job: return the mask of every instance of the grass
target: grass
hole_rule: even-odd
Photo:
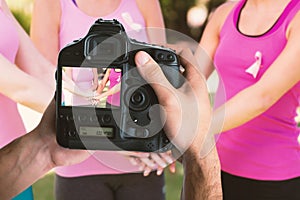
[[[54,172],[49,172],[49,173],[39,180],[33,185],[34,199],[37,200],[54,200]],[[167,171],[169,170],[165,170],[166,184],[166,200],[175,200],[180,199],[180,195],[182,184],[183,171],[181,166],[179,163],[177,166],[177,171],[174,175]]]
[[[54,173],[52,172],[50,172],[41,179],[36,182],[33,186],[34,199],[37,200],[54,200]]]

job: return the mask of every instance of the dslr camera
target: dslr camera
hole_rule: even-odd
[[[158,99],[150,85],[143,79],[137,70],[134,58],[136,53],[141,50],[147,52],[158,63],[169,82],[177,89],[184,82],[179,70],[179,60],[174,50],[160,46],[137,41],[128,37],[122,24],[115,20],[108,20],[98,19],[91,27],[87,35],[83,38],[74,41],[61,50],[59,54],[56,78],[57,82],[56,101],[56,118],[57,140],[60,145],[67,148],[76,149],[105,150],[119,150],[153,152],[165,152],[173,147],[163,129],[163,124],[160,114]]]

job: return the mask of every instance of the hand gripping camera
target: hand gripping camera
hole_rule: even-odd
[[[121,23],[116,20],[106,20],[98,19],[91,27],[88,33],[84,38],[74,41],[60,51],[58,60],[57,75],[56,112],[57,140],[61,146],[73,149],[108,150],[120,150],[154,152],[161,152],[169,150],[172,146],[164,132],[157,98],[152,88],[140,75],[136,68],[134,60],[135,54],[139,51],[147,51],[160,66],[170,83],[176,88],[180,87],[183,82],[179,69],[179,61],[175,52],[170,49],[137,41],[128,37]]]

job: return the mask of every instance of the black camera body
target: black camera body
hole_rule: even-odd
[[[165,75],[171,84],[176,88],[180,87],[184,81],[179,70],[179,60],[175,52],[170,49],[137,41],[128,37],[121,23],[116,20],[108,20],[98,19],[91,27],[87,35],[83,38],[75,41],[61,50],[59,54],[57,72],[56,112],[57,140],[61,146],[73,149],[108,150],[119,150],[153,152],[156,151],[161,152],[169,150],[172,146],[163,129],[163,123],[160,116],[160,108],[154,105],[160,104],[152,88],[141,76],[137,70],[134,58],[136,53],[141,50],[147,52],[160,66]],[[120,71],[120,105],[114,107],[74,104],[75,101],[66,102],[67,93],[63,87],[64,77],[69,68],[74,71],[82,70],[82,75],[89,72],[83,70],[97,69],[98,77],[103,77],[105,72],[108,69],[116,71]],[[77,74],[79,78],[74,81],[74,83],[83,77]]]

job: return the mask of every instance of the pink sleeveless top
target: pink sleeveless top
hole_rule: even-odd
[[[72,68],[72,79],[77,86],[83,91],[85,91],[89,90],[93,86],[94,74],[91,68]],[[84,97],[77,95],[72,95],[72,105],[91,105],[91,102]]]
[[[121,77],[121,72],[118,72],[113,69],[110,72],[109,78],[110,84],[109,89],[113,88],[116,84],[120,83]],[[120,92],[118,92],[112,95],[109,95],[107,98],[107,102],[114,106],[120,106]]]
[[[2,147],[10,142],[16,138],[26,133],[24,125],[20,115],[18,111],[16,102],[5,96],[0,92],[0,147]],[[0,0],[0,42],[0,54],[12,63],[14,63],[15,59],[19,46],[19,40],[17,30],[12,20],[5,14],[1,8],[2,1]]]
[[[116,19],[122,23],[129,37],[146,42],[148,41],[146,30],[144,30],[145,24],[143,16],[138,8],[135,0],[121,0],[121,1],[117,9],[112,13],[106,16],[93,17],[89,16],[83,12],[70,0],[60,0],[62,13],[61,17],[59,38],[60,36],[60,48],[62,48],[69,43],[76,39],[84,37],[87,33],[90,27],[98,18],[109,19]],[[56,168],[56,172],[61,176],[68,177],[102,174],[118,174],[122,173],[139,172],[138,168],[134,166],[123,156],[115,152],[107,151],[101,151],[97,154],[97,158],[93,157],[92,156],[83,162],[82,163],[66,167],[62,167]],[[114,102],[110,102],[115,105],[118,105],[119,99],[115,98]]]
[[[270,108],[259,116],[241,126],[226,132],[221,133],[217,143],[217,147],[221,162],[221,166],[222,170],[234,175],[261,180],[284,180],[300,176],[300,146],[297,141],[300,131],[295,121],[296,109],[300,103],[300,83],[298,83],[285,94]],[[259,36],[247,36],[238,31],[237,25],[240,13],[246,1],[241,0],[231,12],[227,18],[220,32],[220,41],[214,59],[215,65],[219,75],[224,83],[226,99],[226,101],[242,90],[257,82],[278,56],[286,45],[287,41],[285,36],[288,25],[300,8],[300,0],[291,0],[275,24],[266,33]],[[259,70],[256,78],[244,71],[255,62],[255,55],[257,51],[261,52],[262,58],[262,66]],[[223,104],[219,97],[223,96],[221,90],[217,90],[216,102],[217,106]]]

